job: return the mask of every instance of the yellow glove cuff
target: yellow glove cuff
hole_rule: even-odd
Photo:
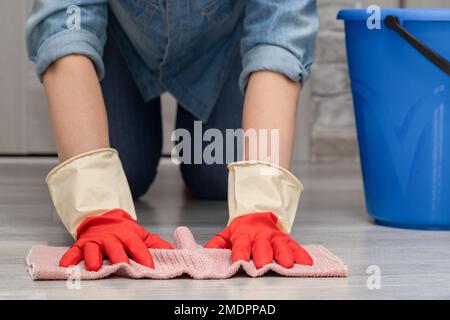
[[[86,217],[92,217],[99,216],[112,209],[119,208],[124,210],[128,213],[136,220],[136,216],[133,201],[127,180],[120,160],[116,149],[104,148],[84,153],[63,162],[56,167],[47,175],[46,180],[50,193],[52,199],[57,212],[66,228],[73,237],[77,237],[77,228]]]
[[[277,165],[261,161],[242,161],[229,164],[228,189],[229,225],[236,217],[252,213],[261,212],[271,212],[278,216],[278,227],[286,233],[290,233],[295,217],[300,196],[304,188],[301,182],[289,171]]]

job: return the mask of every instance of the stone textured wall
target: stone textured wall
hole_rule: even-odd
[[[343,159],[358,159],[358,154],[351,91],[350,93],[343,21],[336,19],[337,12],[343,8],[366,7],[372,4],[376,4],[385,7],[398,7],[399,0],[373,1],[333,0],[317,0],[320,23],[320,28],[316,45],[316,62],[313,68],[311,79],[312,96],[311,101],[312,114],[310,156],[312,161]]]

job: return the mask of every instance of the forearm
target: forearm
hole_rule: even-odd
[[[86,57],[78,55],[71,55],[55,61],[45,73],[43,79],[48,102],[49,112],[56,146],[59,158],[63,161],[82,153],[96,149],[109,147],[108,129],[106,111],[101,89],[93,63]]]
[[[300,83],[291,80],[281,74],[269,71],[260,71],[252,73],[249,79],[244,105],[243,118],[243,129],[267,129],[269,133],[266,147],[270,150],[276,150],[274,143],[278,143],[279,159],[279,165],[285,168],[289,168],[290,166],[294,142],[297,106],[301,87]],[[247,160],[263,160],[254,149],[255,144],[245,143],[244,158]],[[279,141],[271,141],[270,130],[279,129]],[[261,146],[262,141],[258,141],[257,145]]]

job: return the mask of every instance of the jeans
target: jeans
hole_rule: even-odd
[[[117,148],[134,200],[145,194],[156,177],[158,164],[162,154],[162,124],[160,98],[145,102],[113,37],[108,36],[103,57],[106,72],[101,84],[107,112],[111,148]],[[208,121],[202,124],[203,130],[214,128],[219,129],[225,137],[225,129],[234,129],[241,128],[242,120],[243,97],[240,91],[238,83],[239,76],[242,69],[240,56],[236,55],[229,64],[230,74]],[[227,178],[228,174],[226,164],[182,164],[180,166],[182,177],[187,187],[195,197],[204,199],[217,200],[225,200],[227,195]],[[178,104],[175,127],[188,130],[193,138],[194,121],[199,120]],[[224,146],[223,154],[225,158],[226,151]],[[209,143],[203,142],[203,148]],[[234,161],[239,160],[234,157]],[[193,155],[193,146],[191,153]]]

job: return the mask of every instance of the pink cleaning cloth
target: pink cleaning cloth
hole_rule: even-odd
[[[314,262],[313,266],[308,266],[295,264],[292,268],[285,268],[276,263],[269,264],[259,269],[256,268],[252,261],[245,261],[231,262],[231,250],[225,249],[205,249],[196,242],[190,230],[186,227],[178,227],[174,233],[174,250],[160,249],[149,249],[154,261],[155,269],[148,268],[130,260],[131,265],[124,263],[111,265],[109,261],[104,261],[104,265],[100,270],[95,272],[86,270],[84,262],[80,262],[76,268],[64,268],[58,266],[59,260],[68,247],[54,247],[38,245],[32,247],[26,259],[29,274],[33,280],[60,280],[77,277],[78,279],[85,280],[102,279],[112,275],[133,278],[170,279],[186,274],[195,279],[223,279],[231,277],[237,273],[241,268],[251,277],[259,277],[271,270],[282,276],[295,277],[347,277],[347,268],[341,260],[321,245],[308,245],[304,247],[311,256]]]

